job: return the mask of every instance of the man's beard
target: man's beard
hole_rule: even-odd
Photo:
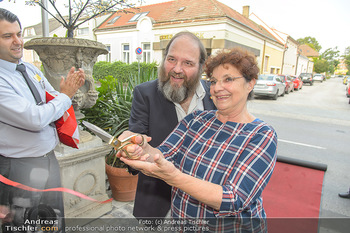
[[[158,77],[159,77],[159,82],[158,87],[165,97],[167,99],[170,101],[177,103],[181,103],[185,100],[192,94],[194,93],[196,89],[199,82],[199,75],[198,73],[192,77],[188,78],[186,75],[182,74],[177,74],[172,71],[170,71],[166,76],[164,67],[163,66],[160,70]],[[184,79],[183,85],[177,86],[179,85],[172,85],[170,79],[171,76],[173,76]]]

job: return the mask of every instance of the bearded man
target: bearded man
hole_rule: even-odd
[[[158,79],[141,84],[135,87],[129,126],[130,131],[148,135],[153,139],[148,143],[156,148],[172,131],[183,118],[190,113],[196,110],[207,110],[216,109],[210,97],[208,89],[201,77],[205,61],[207,56],[206,50],[200,40],[193,34],[187,31],[178,33],[173,36],[166,48],[165,55],[158,72]],[[152,225],[156,225],[156,219],[163,218],[166,216],[170,208],[171,192],[171,187],[163,181],[155,178],[149,177],[139,173],[138,183],[133,212],[134,216],[139,219],[146,219],[151,220]],[[132,174],[137,174],[137,171],[133,171]]]

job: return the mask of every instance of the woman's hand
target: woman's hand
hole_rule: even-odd
[[[123,150],[118,151],[116,156],[120,158],[122,157],[129,158],[136,158],[141,160],[145,160],[148,156],[145,157],[146,152],[148,147],[150,147],[148,143],[150,140],[151,142],[151,137],[149,137],[145,135],[137,135],[137,136],[130,139],[133,144],[123,147]],[[135,134],[136,133],[134,133],[130,131],[124,131],[118,138],[118,140],[122,140]],[[124,152],[126,151],[129,155],[129,156]]]
[[[146,175],[160,179],[164,181],[171,186],[178,188],[200,201],[217,210],[219,210],[222,202],[222,197],[223,189],[221,185],[215,184],[192,176],[181,172],[181,171],[174,166],[174,164],[165,159],[161,154],[158,153],[154,155],[154,162],[149,162],[137,160],[130,160],[125,158],[121,158],[122,161],[131,167],[140,171]],[[209,192],[212,195],[208,195]]]
[[[163,155],[157,154],[156,153],[153,157],[153,162],[138,160],[132,160],[122,157],[121,160],[128,165],[133,168],[140,171],[146,175],[149,176],[164,180],[166,182],[170,185],[174,185],[172,181],[176,178],[177,175],[181,173],[173,164],[165,159]],[[144,158],[148,156],[144,155]]]

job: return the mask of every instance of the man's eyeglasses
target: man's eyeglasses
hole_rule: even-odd
[[[219,82],[221,82],[222,87],[223,86],[227,86],[232,84],[235,80],[241,78],[245,78],[242,76],[238,77],[226,77],[219,81],[217,79],[213,78],[211,78],[207,79],[207,80],[206,84],[207,82],[208,87],[212,87],[217,86],[215,85]]]

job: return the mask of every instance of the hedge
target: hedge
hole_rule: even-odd
[[[132,64],[128,64],[120,61],[117,61],[112,63],[104,61],[99,61],[101,62],[96,62],[93,68],[93,76],[96,81],[103,79],[108,76],[113,76],[114,78],[123,82],[127,82],[130,77],[131,76],[135,77],[138,73],[138,62],[133,62]],[[156,62],[150,63],[146,63],[142,62],[144,63],[140,63],[140,71],[145,72],[152,72],[157,73],[157,64]]]

